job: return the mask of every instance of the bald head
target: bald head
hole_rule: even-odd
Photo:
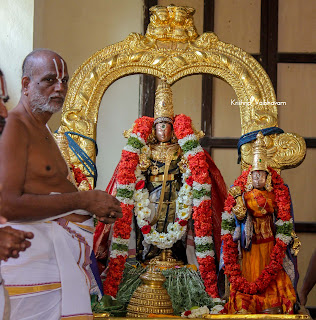
[[[57,53],[51,50],[47,49],[35,49],[26,56],[23,62],[22,67],[22,78],[25,77],[31,78],[36,67],[43,62],[45,63],[46,58],[52,58],[53,56],[57,57],[61,60],[62,60],[61,56]]]
[[[31,108],[32,112],[48,112],[53,113],[58,111],[61,109],[67,90],[67,83],[69,78],[66,64],[59,54],[53,51],[46,49],[37,49],[28,54],[23,63],[22,68],[22,96],[25,101]]]

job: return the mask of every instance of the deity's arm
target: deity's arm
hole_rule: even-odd
[[[235,186],[229,189],[229,194],[233,196],[235,200],[236,204],[232,208],[232,212],[234,213],[238,220],[242,220],[245,218],[247,211],[242,195],[241,188],[237,186]]]

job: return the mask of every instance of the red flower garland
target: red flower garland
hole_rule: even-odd
[[[90,191],[92,188],[86,176],[79,167],[74,167],[76,166],[72,165],[72,168],[74,175],[75,180],[78,188],[80,184],[83,181],[87,181],[89,189]]]
[[[205,200],[197,207],[193,207],[193,215],[195,236],[199,237],[212,236],[212,219],[211,200]],[[199,265],[199,270],[205,286],[206,291],[211,297],[215,298],[219,297],[217,286],[217,280],[215,260],[212,256],[208,256],[205,258],[197,258]],[[211,179],[209,175],[208,166],[204,152],[200,152],[194,155],[189,155],[188,160],[189,164],[189,168],[191,172],[193,181],[195,181],[201,184],[211,184]],[[181,114],[175,117],[174,128],[175,135],[179,140],[189,135],[194,134],[192,127],[192,122],[191,118],[183,114]]]
[[[107,275],[103,284],[104,294],[110,295],[115,297],[117,293],[119,285],[121,281],[127,256],[118,255],[117,257],[113,258],[111,257],[109,262]],[[118,171],[117,180],[118,184],[128,184],[136,182],[135,172],[139,159],[138,154],[124,150],[123,149]],[[114,223],[113,232],[113,237],[117,238],[128,239],[130,238],[131,227],[134,205],[128,205],[121,202],[121,205],[123,216]],[[152,127],[154,119],[149,117],[144,116],[135,121],[132,132],[136,134],[139,133],[142,139],[146,141],[149,135],[152,131]]]
[[[270,262],[261,273],[255,282],[249,282],[243,277],[238,260],[238,244],[233,240],[233,236],[230,234],[222,235],[223,247],[223,257],[225,265],[225,274],[228,276],[233,289],[248,294],[255,294],[264,292],[272,281],[277,277],[279,271],[283,268],[282,265],[287,246],[283,241],[277,239],[273,249],[270,255]],[[284,184],[283,180],[277,172],[271,168],[268,168],[272,175],[273,191],[275,195],[277,206],[277,217],[284,221],[289,221],[291,218],[290,205],[290,198],[288,189]],[[240,186],[242,192],[244,192],[249,172],[250,174],[251,167],[246,171],[244,171],[240,177],[234,182],[234,186]],[[225,202],[224,210],[230,213],[232,208],[236,203],[233,197],[229,195]]]

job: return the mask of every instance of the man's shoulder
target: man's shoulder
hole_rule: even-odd
[[[13,140],[11,139],[16,140],[16,136],[17,137],[22,140],[27,139],[29,135],[29,126],[27,122],[27,117],[23,116],[20,112],[16,112],[13,108],[13,110],[9,112],[7,119],[6,117],[6,122],[2,135],[1,140],[7,140],[5,139]]]
[[[28,125],[27,124],[27,118],[25,115],[21,114],[21,112],[15,108],[10,111],[9,110],[8,116],[6,119],[6,127],[14,127],[15,129],[26,130],[27,130]]]

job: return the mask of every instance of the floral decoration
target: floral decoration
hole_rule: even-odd
[[[132,133],[129,138],[127,144],[122,151],[122,154],[119,166],[117,178],[117,198],[121,203],[121,205],[123,216],[114,223],[113,232],[112,248],[108,268],[107,277],[103,284],[105,294],[113,296],[116,296],[119,284],[122,278],[124,267],[128,254],[128,245],[130,236],[132,219],[134,207],[133,194],[134,194],[136,178],[135,171],[139,161],[139,157],[140,149],[144,146],[147,139],[152,130],[153,119],[149,117],[142,117],[135,121]]]
[[[88,184],[89,190],[93,189],[92,188],[91,185],[88,180],[86,176],[79,167],[74,167],[76,166],[72,165],[72,168],[74,176],[74,177],[78,188],[82,181],[86,181]]]
[[[211,181],[205,154],[196,137],[192,128],[191,119],[183,114],[175,116],[174,131],[185,157],[188,161],[188,170],[182,174],[182,186],[178,194],[176,205],[176,218],[174,223],[169,223],[166,233],[158,233],[153,225],[152,227],[149,220],[151,213],[149,206],[149,193],[145,186],[145,178],[138,165],[140,152],[147,148],[147,139],[152,130],[153,118],[144,117],[137,119],[134,125],[133,130],[122,152],[117,179],[117,198],[121,203],[123,217],[115,222],[111,253],[107,276],[104,285],[104,293],[115,296],[122,277],[124,266],[128,253],[128,244],[130,235],[132,216],[134,211],[137,223],[147,243],[155,245],[162,249],[170,247],[185,234],[188,221],[192,216],[194,221],[196,252],[200,273],[205,285],[206,291],[213,298],[218,297],[216,272],[212,234],[211,187]]]
[[[217,281],[214,247],[212,236],[212,221],[211,198],[211,180],[205,154],[199,143],[192,127],[192,120],[183,113],[175,117],[174,128],[175,134],[181,147],[185,157],[188,161],[188,165],[191,175],[187,178],[186,183],[189,186],[192,182],[193,198],[193,214],[195,237],[194,239],[195,243],[197,260],[199,264],[199,270],[207,292],[212,298],[218,298]]]

